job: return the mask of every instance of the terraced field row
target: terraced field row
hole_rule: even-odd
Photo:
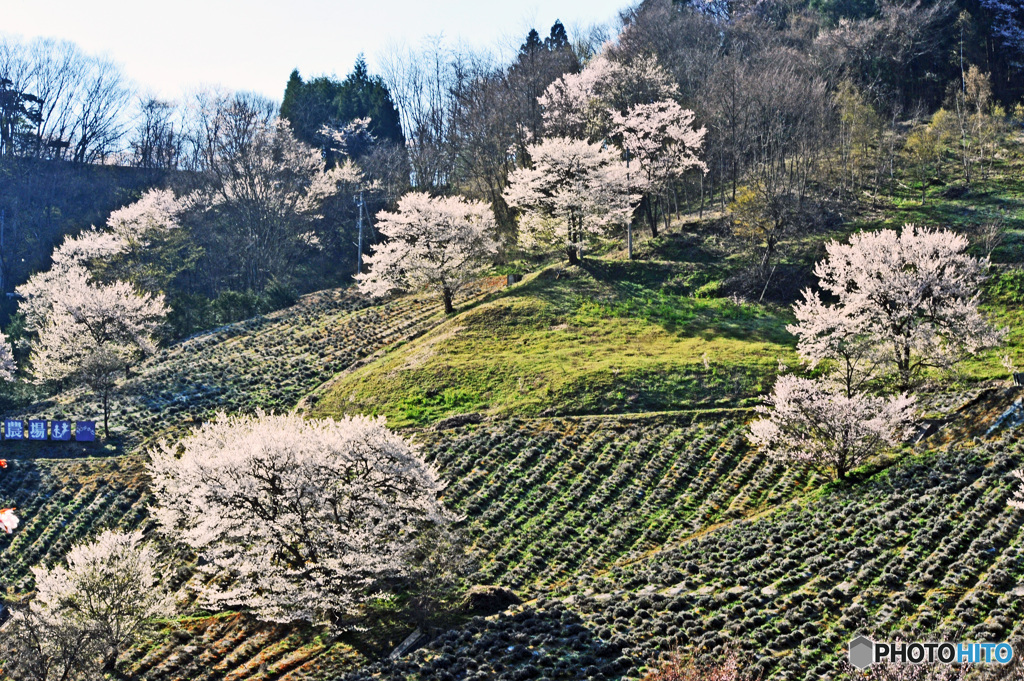
[[[30,567],[40,564],[51,564],[62,558],[71,546],[105,529],[131,530],[145,524],[149,500],[143,463],[140,457],[123,457],[116,459],[80,459],[61,461],[8,460],[8,467],[0,473],[0,503],[15,507],[22,524],[13,535],[0,535],[0,574],[3,580],[1,590],[10,594],[22,593],[33,587]]]
[[[59,563],[70,547],[106,529],[143,530],[160,544],[169,587],[176,590],[194,575],[195,558],[168,544],[154,529],[147,507],[151,500],[142,456],[38,461],[11,459],[0,475],[0,505],[17,505],[22,524],[13,535],[0,534],[0,592],[12,598],[33,589],[32,565]],[[129,658],[139,679],[247,679],[251,678],[320,679],[349,666],[359,657],[347,645],[324,643],[321,630],[312,627],[264,624],[239,613],[171,621],[165,632],[131,652]],[[194,596],[186,591],[179,591],[179,605],[188,610]]]
[[[311,627],[267,625],[235,613],[178,620],[129,655],[131,673],[151,681],[178,679],[357,679],[635,679],[652,659],[681,647],[715,652],[732,646],[758,657],[758,667],[780,679],[816,678],[833,674],[843,646],[853,632],[931,631],[968,626],[966,635],[980,640],[1020,636],[1024,610],[1011,593],[1024,574],[1020,513],[1005,508],[1024,447],[1015,431],[987,445],[952,451],[930,451],[935,442],[921,443],[922,454],[848,488],[807,495],[822,482],[768,462],[745,444],[742,412],[622,417],[584,417],[491,422],[417,433],[425,452],[448,482],[445,503],[466,516],[465,525],[481,563],[471,582],[504,584],[540,601],[494,619],[475,620],[403,660],[353,669],[379,656]],[[31,588],[28,565],[55,560],[76,540],[103,527],[147,527],[145,477],[141,457],[115,459],[13,462],[0,476],[0,496],[17,504],[26,522],[12,540],[0,538],[0,567],[10,592]],[[172,559],[174,587],[192,577],[191,558]],[[393,645],[409,631],[395,631]]]
[[[238,681],[249,679],[292,681],[335,678],[340,670],[351,667],[360,659],[353,649],[344,644],[329,641],[324,631],[315,627],[262,623],[237,612],[222,615],[176,621],[158,638],[129,652],[127,662],[132,678],[143,680]]]
[[[727,645],[750,653],[773,678],[813,678],[833,674],[843,646],[853,632],[932,631],[969,625],[966,635],[980,639],[1018,636],[1024,611],[1010,592],[1024,574],[1020,518],[1004,504],[1015,482],[1008,473],[1020,463],[1021,446],[1016,435],[977,449],[925,453],[851,487],[808,496],[802,493],[819,483],[766,462],[746,446],[740,418],[682,415],[655,417],[591,417],[489,423],[418,434],[426,452],[449,482],[445,502],[467,516],[466,527],[481,558],[481,569],[470,581],[503,583],[541,600],[516,611],[447,633],[410,657],[353,670],[364,655],[310,627],[262,625],[237,614],[183,620],[131,654],[132,672],[145,679],[448,679],[637,679],[652,659],[680,648],[719,652]],[[744,521],[765,505],[782,507]],[[676,549],[655,550],[682,540]]]
[[[459,679],[554,679],[614,678],[616,672],[630,669],[633,665],[616,647],[593,636],[579,616],[557,601],[546,599],[535,604],[514,608],[511,612],[492,618],[475,617],[460,629],[445,632],[422,649],[406,657],[392,660],[379,655],[365,657],[344,642],[332,642],[322,629],[258,623],[241,615],[233,614],[179,621],[156,642],[135,648],[128,657],[128,669],[134,678],[147,681],[241,681],[248,678],[263,681],[283,681],[399,679],[416,678],[444,681]],[[611,673],[598,678],[601,669]]]
[[[380,662],[339,677],[339,681],[405,681],[412,679],[439,681],[502,681],[535,680],[554,681],[584,679],[602,680],[615,678],[635,665],[616,646],[595,637],[578,615],[560,602],[544,599],[491,619],[475,618],[460,630],[444,633],[424,648],[405,658]]]
[[[754,660],[752,670],[777,679],[839,678],[846,642],[859,632],[886,638],[900,632],[914,637],[1012,641],[1024,645],[1024,607],[1019,596],[1024,570],[1024,537],[1020,531],[1024,513],[1008,508],[1005,501],[1019,482],[1009,474],[1024,463],[1022,433],[1014,431],[972,448],[932,449],[948,441],[945,434],[919,444],[920,453],[852,486],[796,498],[763,516],[716,525],[674,548],[619,565],[595,577],[583,573],[549,593],[574,594],[555,603],[545,595],[521,611],[444,635],[410,658],[361,670],[343,678],[355,680],[498,679],[637,679],[659,657],[681,649],[721,655],[724,649],[739,650]],[[1005,395],[975,402],[953,420],[964,444],[986,430]],[[731,486],[728,475],[719,481],[719,490]]]
[[[781,509],[762,520],[740,522],[633,565],[618,567],[589,585],[599,594],[577,598],[574,603],[598,637],[620,647],[629,656],[640,661],[682,646],[720,653],[724,647],[740,648],[757,657],[764,672],[778,672],[777,678],[809,679],[835,675],[847,641],[859,632],[886,637],[900,631],[915,637],[1024,642],[1024,605],[1015,589],[1024,577],[1024,541],[1021,512],[1006,506],[1006,500],[1019,482],[1009,474],[1023,463],[1019,434],[979,448],[934,453],[896,466],[868,482]]]
[[[482,559],[480,571],[470,582],[512,584],[521,594],[545,593],[579,575],[588,575],[690,533],[722,518],[742,515],[762,504],[789,497],[810,482],[765,462],[747,449],[738,420],[679,417],[635,419],[613,417],[519,421],[420,433],[426,452],[450,483],[444,501],[466,515],[466,526]],[[367,659],[342,642],[328,643],[320,630],[306,627],[262,625],[237,614],[184,620],[130,655],[132,673],[143,679],[283,679],[334,678]],[[547,667],[558,672],[551,678],[577,678],[581,669],[611,665],[623,672],[631,667],[614,648],[592,637],[577,617],[552,600],[539,616],[530,607],[509,619],[478,621],[469,628],[485,638],[474,645],[479,655],[495,642],[504,645],[494,668],[508,671]],[[452,643],[445,638],[416,658],[429,666],[432,678],[441,673],[452,654]],[[537,639],[546,641],[542,660],[534,659],[532,639],[523,643],[515,632],[526,621],[546,629]],[[182,580],[192,577],[189,563],[179,566]],[[404,668],[398,664],[381,667],[383,675]],[[557,610],[558,625],[541,621]],[[409,631],[396,632],[395,645]]]
[[[447,505],[466,517],[465,525],[480,559],[480,572],[471,579],[477,583],[500,583],[518,590],[557,587],[573,575],[587,575],[654,550],[725,519],[741,517],[789,498],[813,483],[808,475],[773,464],[747,446],[741,420],[731,413],[718,415],[635,418],[604,417],[545,419],[482,425],[422,434],[426,454],[450,484],[442,497]]]
[[[406,298],[369,308],[353,293],[317,300],[308,310],[304,304],[273,320],[251,320],[238,329],[231,329],[183,343],[158,356],[141,369],[139,377],[125,390],[129,403],[121,421],[130,431],[161,434],[211,418],[217,411],[248,412],[258,409],[281,411],[290,409],[307,393],[357,361],[387,345],[422,331],[441,308],[430,299]]]
[[[164,349],[135,369],[135,375],[125,383],[116,399],[110,425],[124,434],[126,450],[173,434],[207,420],[218,412],[286,411],[293,408],[302,398],[329,379],[386,346],[419,334],[440,319],[441,305],[431,296],[406,296],[376,306],[359,293],[335,289],[305,296],[292,308],[217,329]],[[100,417],[101,409],[92,396],[77,390],[47,404],[33,407],[30,415],[48,417],[64,414],[74,418]],[[477,296],[496,287],[496,280],[482,282],[469,297]]]

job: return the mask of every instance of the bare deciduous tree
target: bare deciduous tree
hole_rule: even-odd
[[[183,143],[180,126],[176,120],[176,107],[173,103],[150,97],[139,100],[135,128],[129,140],[129,147],[132,165],[143,168],[173,169],[177,167],[182,150]]]
[[[13,37],[0,40],[0,77],[10,79],[15,86],[39,99],[39,116],[35,123],[32,138],[20,144],[19,154],[89,163],[104,159],[118,151],[126,129],[126,116],[132,95],[132,89],[120,67],[106,57],[87,55],[75,43],[40,38],[24,44]]]
[[[190,126],[188,164],[196,170],[200,186],[183,200],[188,214],[183,220],[191,225],[193,236],[210,253],[223,254],[215,265],[224,269],[220,276],[238,290],[263,291],[268,282],[291,271],[305,243],[304,236],[315,232],[323,221],[321,210],[324,203],[338,192],[340,184],[357,184],[359,172],[351,163],[325,169],[320,151],[297,140],[287,121],[276,116],[276,104],[262,97],[242,93],[229,96],[216,93],[203,93],[196,99]]]
[[[445,48],[440,37],[427,39],[419,50],[403,47],[394,47],[382,58],[382,76],[399,111],[404,136],[406,140],[414,188],[426,191],[442,191],[450,186],[454,172],[454,156],[450,140],[452,133],[452,112],[455,106],[454,94],[458,80],[464,76],[457,67],[459,59],[454,52]]]

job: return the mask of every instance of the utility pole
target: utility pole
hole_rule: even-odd
[[[965,20],[964,13],[962,11],[959,17],[960,31],[960,65],[961,73],[962,91],[966,100],[966,80],[964,68],[963,55],[964,29]]]
[[[632,226],[632,217],[630,214],[627,224],[627,245],[628,259],[633,260],[633,249]],[[630,188],[630,157],[628,147],[624,145],[626,159],[627,191],[627,201],[631,201]]]
[[[5,285],[6,285],[5,276],[5,272],[6,256],[4,240],[5,222],[5,210],[0,208],[0,298],[6,292]]]
[[[357,267],[357,274],[362,274],[362,269],[363,239],[364,239],[363,220],[363,193],[361,189],[357,200],[358,208],[358,244]]]

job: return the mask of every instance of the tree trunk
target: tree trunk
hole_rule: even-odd
[[[658,227],[653,206],[653,199],[648,195],[645,199],[646,203],[645,210],[650,228],[651,229],[653,239],[658,237]]]
[[[453,294],[449,287],[445,286],[442,290],[444,305],[446,314],[454,314],[453,299]]]
[[[731,197],[733,201],[735,201],[738,181],[738,163],[734,153],[733,157],[732,168],[732,192]]]
[[[122,681],[130,681],[135,678],[133,675],[127,674],[118,669],[116,665],[118,657],[117,651],[105,657],[101,670],[104,676]]]
[[[109,408],[109,393],[104,393],[102,401],[103,405],[103,414],[104,436],[104,440],[109,440],[108,420]]]
[[[575,246],[570,246],[566,248],[566,252],[568,259],[569,265],[579,265],[580,261],[577,250]]]
[[[911,390],[911,349],[908,343],[902,347],[897,346],[896,351],[896,357],[897,369],[900,376],[900,389],[906,391]]]
[[[776,233],[774,230],[766,236],[766,242],[762,260],[760,266],[763,274],[767,272],[776,248],[776,243],[777,239],[771,234]]]
[[[699,214],[698,219],[702,221],[703,217],[705,199],[704,178],[703,172],[700,176],[700,197]]]

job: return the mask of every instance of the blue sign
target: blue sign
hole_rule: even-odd
[[[43,419],[30,419],[26,422],[19,419],[3,419],[3,440],[18,440],[47,441],[48,437],[54,441],[70,441],[72,437],[72,422],[68,420],[58,420],[50,421]],[[74,440],[81,442],[96,442],[96,421],[75,421]]]
[[[57,441],[70,441],[71,437],[71,424],[69,420],[51,421],[51,439]]]
[[[25,439],[24,424],[21,420],[5,420],[4,425],[4,438],[8,440],[15,439]]]
[[[44,420],[29,420],[28,437],[29,440],[47,440],[47,422]]]
[[[95,421],[77,421],[75,431],[75,440],[81,442],[90,442],[95,441]]]

